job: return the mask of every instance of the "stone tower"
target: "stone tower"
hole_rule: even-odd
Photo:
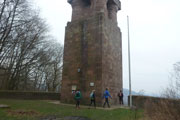
[[[72,93],[73,90],[80,89],[83,97],[81,103],[85,104],[89,104],[90,100],[89,95],[92,90],[96,90],[96,101],[98,105],[101,105],[103,101],[102,98],[103,92],[107,86],[113,98],[110,102],[113,104],[117,104],[117,92],[122,89],[122,45],[121,32],[117,24],[117,11],[121,9],[121,5],[119,0],[68,0],[72,7],[72,18],[71,22],[68,22],[66,28],[64,47],[64,59],[62,84],[61,93],[61,102],[66,103],[73,103],[74,101]]]

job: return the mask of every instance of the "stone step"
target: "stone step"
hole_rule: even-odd
[[[2,104],[0,104],[0,108],[10,108],[10,106]]]

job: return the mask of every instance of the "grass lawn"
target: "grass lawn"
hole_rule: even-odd
[[[117,109],[113,110],[93,109],[86,109],[88,108],[75,109],[75,107],[60,105],[58,105],[51,103],[46,102],[48,101],[30,100],[14,100],[4,99],[0,99],[0,104],[5,104],[10,106],[10,109],[4,109],[0,108],[0,120],[39,120],[43,117],[48,116],[55,116],[61,118],[61,117],[72,116],[81,116],[90,118],[92,120],[138,120],[143,116],[143,112],[142,110],[134,111],[126,109]]]

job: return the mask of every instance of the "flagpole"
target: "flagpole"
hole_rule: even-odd
[[[132,96],[131,83],[131,62],[130,49],[130,38],[129,25],[129,16],[127,16],[127,21],[128,35],[128,55],[129,69],[129,93],[130,103],[130,107],[132,107]]]

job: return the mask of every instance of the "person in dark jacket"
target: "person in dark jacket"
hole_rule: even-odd
[[[121,89],[120,92],[118,94],[119,100],[119,104],[122,105],[123,105],[123,93]]]
[[[79,107],[80,103],[80,100],[82,97],[80,90],[77,90],[75,93],[76,106],[77,109],[81,108]]]
[[[106,88],[105,93],[104,91],[103,97],[105,100],[104,104],[103,105],[104,108],[107,102],[108,107],[110,108],[109,102],[108,98],[110,97],[112,100],[112,98],[108,90],[108,88]]]
[[[96,109],[96,99],[95,90],[93,90],[90,95],[91,102],[89,106],[90,109],[90,107],[94,102],[94,106]]]

